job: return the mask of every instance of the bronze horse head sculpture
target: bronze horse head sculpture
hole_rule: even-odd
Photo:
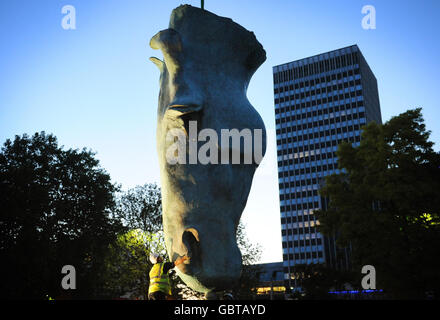
[[[228,289],[234,286],[240,277],[242,260],[236,241],[236,230],[249,194],[254,174],[266,150],[266,134],[264,124],[260,116],[248,100],[246,94],[249,81],[256,70],[266,59],[266,52],[253,34],[231,20],[185,4],[173,10],[168,29],[158,32],[150,41],[151,48],[162,50],[164,59],[150,58],[160,69],[160,88],[157,118],[157,149],[160,166],[164,230],[166,246],[169,257],[173,261],[185,255],[190,258],[178,267],[177,273],[188,286],[199,292],[208,292]],[[188,154],[179,153],[180,161],[170,161],[170,154],[175,156],[174,147],[178,139]],[[210,159],[222,159],[218,162],[198,161],[202,149]],[[202,148],[209,137],[210,147]],[[230,136],[223,140],[224,132],[229,132]],[[215,141],[215,136],[222,137],[221,141]],[[229,138],[235,141],[231,147]]]

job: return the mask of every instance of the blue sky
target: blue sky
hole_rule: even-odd
[[[97,157],[115,181],[127,188],[148,182],[159,182],[158,164],[155,149],[155,135],[159,72],[147,58],[162,55],[148,47],[149,40],[156,32],[167,28],[172,9],[183,3],[199,6],[201,1],[99,0],[1,0],[0,6],[0,143],[16,134],[31,133],[44,130],[57,136],[60,143],[68,148],[88,147],[97,152]],[[440,1],[302,0],[274,0],[270,1],[232,0],[213,1],[207,0],[204,8],[221,16],[227,16],[255,33],[267,52],[267,60],[254,75],[248,90],[248,98],[260,113],[269,131],[274,129],[272,78],[272,66],[357,43],[378,80],[383,121],[410,108],[421,107],[437,151],[440,140],[440,111],[438,102],[439,40],[440,29],[437,18],[440,13]],[[273,138],[262,168],[257,172],[243,217],[251,240],[263,245],[263,262],[281,261],[281,245],[276,158]],[[364,30],[361,26],[362,15],[361,10],[364,5],[373,5],[376,10],[376,30]],[[72,4],[76,9],[76,30],[63,30],[61,7]]]

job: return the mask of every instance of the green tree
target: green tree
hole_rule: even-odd
[[[154,233],[162,230],[162,211],[161,192],[159,187],[154,183],[147,183],[120,193],[117,199],[117,205],[113,215],[117,218],[121,220],[128,229],[138,229],[149,232]]]
[[[155,252],[161,254],[167,262],[169,257],[166,253],[164,235],[162,229],[162,217],[161,194],[160,188],[154,183],[148,183],[141,186],[137,186],[120,193],[117,197],[113,216],[121,221],[128,232],[120,236],[110,247],[111,254],[106,258],[106,271],[105,275],[106,281],[105,294],[109,297],[124,297],[132,299],[147,299],[149,283],[149,275],[152,265],[149,259],[150,253]],[[173,297],[177,300],[180,296],[183,283],[172,270],[170,275]]]
[[[238,287],[233,290],[235,299],[251,299],[256,292],[255,292],[258,282],[258,275],[261,270],[256,264],[261,260],[262,249],[260,244],[251,242],[247,236],[246,231],[246,225],[240,220],[237,230],[236,240],[242,255],[242,272]]]
[[[329,209],[318,213],[321,232],[328,235],[337,234],[338,244],[343,247],[351,243],[354,268],[360,272],[362,265],[373,265],[376,269],[378,287],[385,289],[390,297],[403,298],[423,298],[426,291],[436,291],[439,297],[440,279],[438,271],[440,267],[440,209],[440,155],[433,150],[433,143],[428,140],[430,133],[426,129],[420,108],[403,113],[393,118],[381,126],[373,122],[364,127],[360,146],[353,148],[349,143],[342,143],[337,152],[339,167],[344,169],[341,174],[328,176],[320,194],[329,199]]]
[[[149,272],[153,264],[149,260],[149,256],[151,252],[157,252],[165,256],[165,246],[163,240],[163,236],[161,232],[155,234],[138,229],[132,229],[125,233],[120,235],[115,242],[110,245],[110,253],[107,257],[106,262],[106,271],[105,276],[106,280],[104,290],[106,296],[110,298],[123,297],[130,299],[147,299],[149,284]]]
[[[20,298],[43,299],[48,295],[55,298],[68,293],[70,297],[89,298],[98,297],[102,283],[103,262],[108,246],[122,229],[121,224],[116,220],[110,218],[109,213],[114,207],[114,194],[117,189],[110,181],[110,176],[99,166],[99,162],[91,151],[65,150],[59,147],[55,136],[41,132],[30,137],[25,134],[6,141],[0,152],[0,259],[2,263],[3,275],[0,293],[3,298]],[[61,289],[62,271],[63,265],[73,265],[76,270],[76,290],[65,291]]]

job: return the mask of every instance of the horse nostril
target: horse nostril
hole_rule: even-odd
[[[187,255],[192,261],[195,257],[197,259],[199,255],[200,246],[199,245],[199,237],[198,232],[196,229],[192,228],[188,228],[183,232],[182,237],[182,241],[185,246],[187,249]]]

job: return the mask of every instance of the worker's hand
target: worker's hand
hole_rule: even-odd
[[[190,259],[186,256],[184,256],[179,258],[174,262],[175,267],[176,266],[177,266],[184,262],[184,261]]]

